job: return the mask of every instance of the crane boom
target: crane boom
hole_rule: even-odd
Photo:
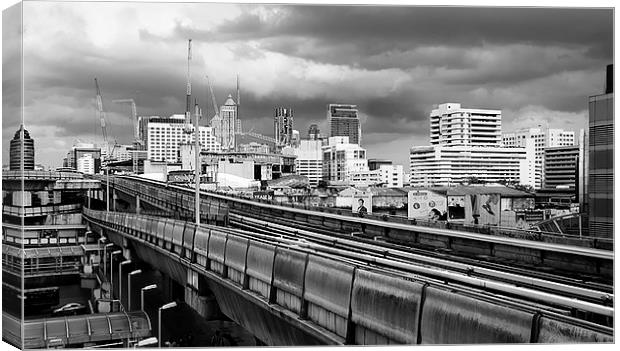
[[[191,131],[190,127],[191,121],[191,82],[190,69],[191,55],[192,57],[191,50],[191,39],[188,39],[188,45],[187,78],[186,104],[185,119],[185,125],[184,132],[189,134]]]
[[[214,93],[211,81],[209,78],[209,76],[206,76],[209,89],[215,114],[215,115],[219,115],[219,109]]]
[[[107,153],[107,157],[110,158],[111,156],[110,152],[110,148],[108,140],[107,133],[105,118],[105,113],[103,109],[102,96],[101,98],[100,88],[96,76],[94,79],[96,87],[96,97],[97,111],[99,115],[102,132],[104,144],[105,144]]]
[[[141,144],[142,144],[142,140],[140,139],[139,130],[139,126],[137,116],[137,110],[135,102],[136,101],[132,98],[128,99],[119,99],[113,100],[113,102],[121,104],[122,103],[127,103],[131,105],[132,119],[134,130],[134,138],[136,143]]]

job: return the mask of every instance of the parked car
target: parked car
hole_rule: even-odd
[[[64,306],[54,309],[52,313],[53,316],[64,316],[71,315],[84,314],[86,311],[86,306],[80,303],[74,303],[69,303],[64,305]]]

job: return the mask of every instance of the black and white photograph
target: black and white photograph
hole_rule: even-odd
[[[171,1],[15,0],[2,5],[2,343],[7,349],[178,348],[352,346],[499,346],[606,348],[615,345],[614,124],[615,5],[613,1],[493,3],[390,1],[309,1],[254,3],[227,1]]]

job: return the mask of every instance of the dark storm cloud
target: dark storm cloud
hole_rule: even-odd
[[[313,38],[336,50],[341,44],[354,43],[359,56],[374,55],[390,50],[406,50],[423,45],[448,45],[462,48],[486,44],[518,43],[544,45],[584,45],[590,48],[588,54],[597,58],[607,58],[611,56],[613,35],[610,30],[614,15],[609,9],[531,8],[420,7],[338,6],[282,6],[284,14],[279,18],[263,18],[257,13],[245,13],[233,20],[228,21],[211,31],[192,30],[179,24],[177,34],[185,38],[190,32],[203,39],[226,41],[288,37]],[[294,45],[290,44],[279,48],[286,52],[294,55]],[[317,60],[323,56],[309,57]]]

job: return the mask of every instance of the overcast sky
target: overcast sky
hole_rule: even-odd
[[[408,148],[429,143],[429,113],[435,104],[458,101],[465,107],[502,109],[504,132],[548,121],[550,126],[578,131],[587,125],[587,97],[604,91],[604,67],[613,61],[613,11],[606,9],[332,6],[153,3],[24,2],[23,26],[25,114],[26,126],[36,143],[36,162],[59,167],[65,154],[76,140],[100,142],[101,133],[94,106],[94,76],[99,80],[108,119],[108,135],[119,143],[130,143],[132,134],[129,106],[111,103],[112,99],[135,98],[139,115],[168,115],[184,112],[187,39],[193,38],[193,92],[210,118],[213,114],[204,76],[208,74],[212,79],[218,104],[222,104],[229,93],[234,94],[236,73],[240,74],[243,127],[273,136],[273,108],[278,105],[295,109],[295,128],[305,137],[310,123],[318,123],[322,132],[327,133],[326,110],[327,103],[357,103],[362,121],[363,143],[370,158],[389,158],[408,167]],[[3,51],[3,160],[8,163],[8,142],[19,124],[18,75],[19,55]],[[3,16],[3,48],[18,44],[19,16]]]

